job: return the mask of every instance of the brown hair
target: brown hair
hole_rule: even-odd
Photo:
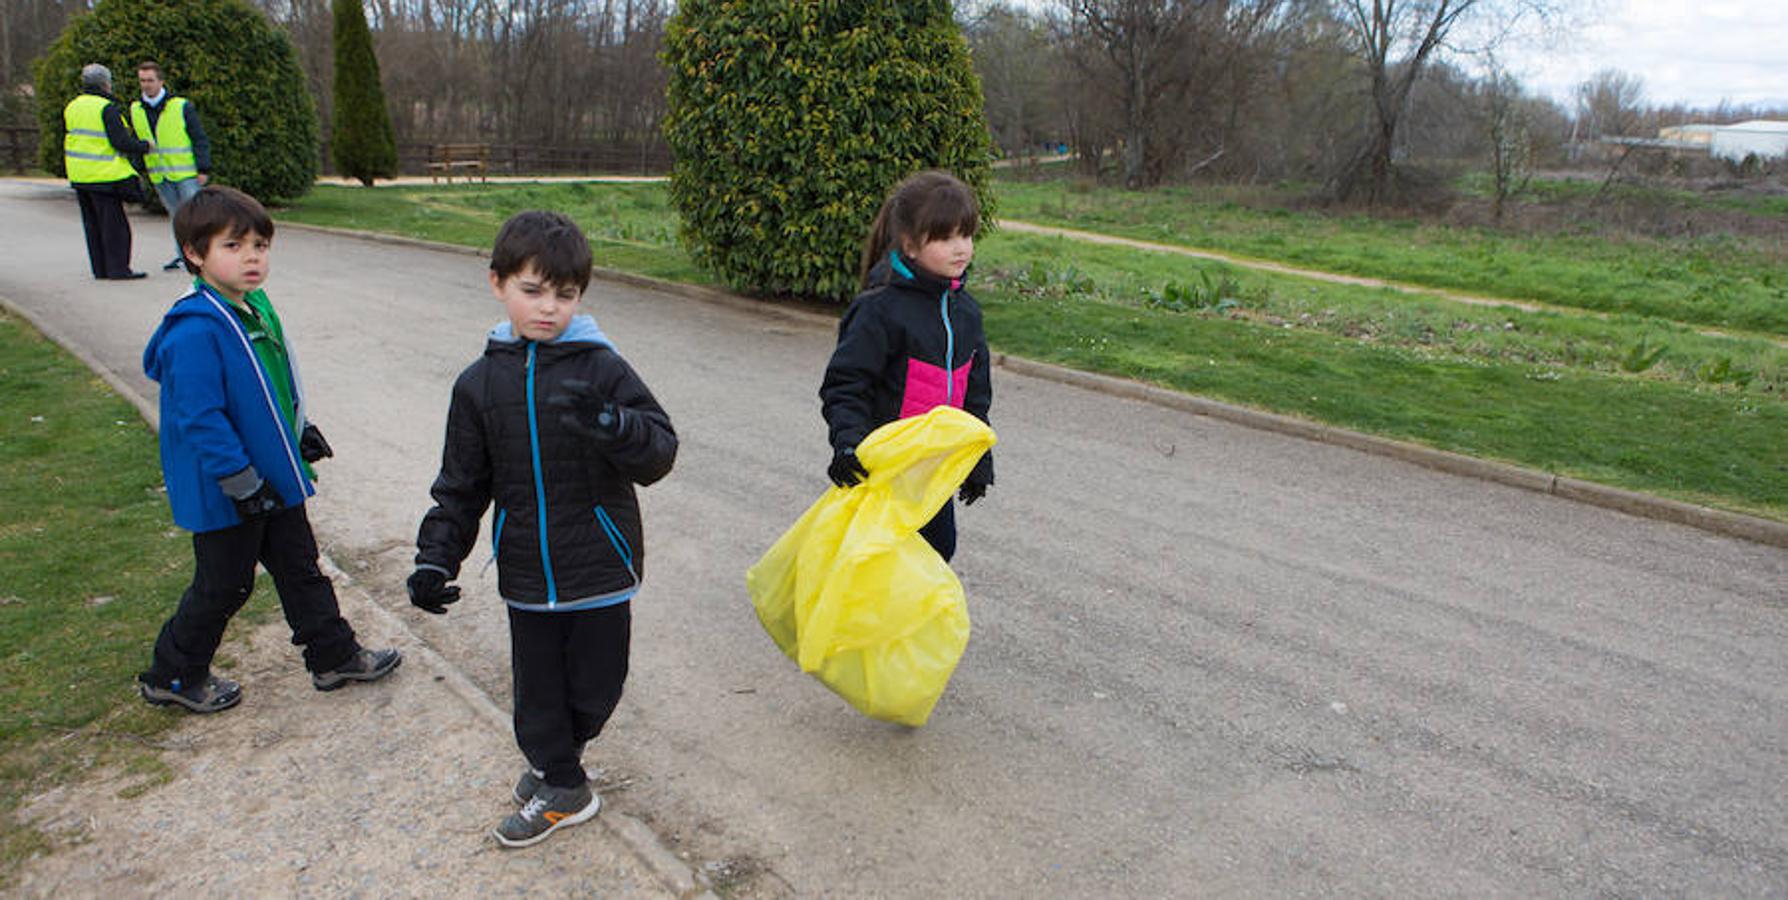
[[[162,68],[156,61],[150,60],[145,60],[136,65],[136,71],[140,73],[145,70],[153,70],[158,79],[166,80]]]
[[[922,244],[929,241],[946,239],[958,234],[972,238],[978,230],[979,216],[978,205],[973,189],[954,176],[941,170],[926,170],[907,177],[894,187],[878,212],[863,247],[860,269],[861,286],[868,289],[870,272],[880,260],[902,244]]]
[[[263,205],[253,197],[235,188],[207,185],[179,207],[173,218],[173,229],[189,274],[198,274],[200,268],[189,258],[185,258],[185,249],[190,247],[201,261],[208,253],[212,240],[222,232],[235,239],[252,232],[270,241],[274,234],[274,224]]]
[[[584,233],[569,217],[556,212],[533,210],[517,213],[502,226],[493,246],[490,267],[500,282],[532,264],[541,277],[550,284],[565,286],[575,285],[580,292],[588,288],[593,266],[592,252]]]

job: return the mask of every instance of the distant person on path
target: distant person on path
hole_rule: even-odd
[[[298,366],[280,320],[262,287],[269,272],[273,223],[259,201],[232,188],[205,187],[178,210],[174,224],[194,285],[171,308],[143,352],[144,374],[160,384],[160,445],[165,484],[175,523],[193,532],[195,576],[154,645],[151,667],[137,677],[146,701],[209,714],[233,707],[241,698],[241,686],[209,671],[226,626],[251,595],[257,562],[268,570],[315,689],[330,692],[351,682],[379,680],[402,663],[399,650],[365,650],[342,615],[330,580],[319,571],[317,546],[303,503],[313,492],[311,463],[333,455],[329,444],[307,417]]]
[[[167,88],[160,65],[151,60],[140,63],[136,70],[142,97],[131,104],[131,121],[137,135],[155,145],[144,159],[149,178],[171,219],[182,205],[208,183],[211,166],[210,145],[194,104],[184,97],[176,96]],[[176,237],[174,255],[163,267],[164,272],[184,268],[184,257]]]
[[[93,62],[81,71],[82,91],[64,107],[64,159],[68,178],[77,195],[92,274],[95,279],[116,280],[143,278],[145,273],[130,269],[132,235],[122,202],[141,198],[137,175],[128,157],[144,155],[153,145],[137,138],[125,123],[123,105],[112,93],[112,77],[109,68]]]
[[[655,483],[673,467],[679,442],[666,412],[590,316],[578,312],[593,269],[588,240],[571,220],[555,212],[529,211],[516,214],[499,231],[491,257],[489,283],[507,318],[490,331],[484,354],[457,377],[448,411],[441,467],[430,492],[435,502],[420,524],[415,570],[407,582],[413,605],[438,615],[459,598],[458,569],[475,545],[484,511],[495,501],[492,541],[499,595],[507,603],[512,647],[514,731],[528,765],[512,792],[521,808],[498,824],[494,834],[504,847],[524,847],[597,814],[601,804],[581,763],[585,745],[600,733],[621,697],[629,663],[631,606],[644,574],[643,530],[635,486]]]
[[[819,390],[833,453],[827,476],[840,487],[854,487],[868,474],[854,453],[858,444],[877,427],[945,405],[959,407],[986,423],[991,403],[990,361],[979,305],[963,286],[978,226],[978,207],[972,188],[942,171],[924,171],[902,181],[885,201],[873,223],[862,254],[862,292],[855,297],[840,320],[837,342]],[[952,559],[957,542],[953,503],[948,502],[920,532],[945,561]],[[959,495],[965,506],[979,501],[994,482],[992,454],[984,455],[962,484]]]

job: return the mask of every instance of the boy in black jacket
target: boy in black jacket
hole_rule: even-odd
[[[601,806],[580,763],[584,745],[601,731],[620,698],[628,666],[631,602],[643,575],[642,525],[634,485],[649,485],[670,472],[679,445],[668,416],[591,318],[576,312],[593,270],[589,244],[574,222],[556,212],[533,211],[516,214],[501,229],[492,252],[490,282],[508,317],[491,331],[485,355],[462,372],[452,390],[441,470],[430,491],[435,502],[420,525],[415,569],[407,584],[413,605],[437,615],[458,599],[457,570],[474,546],[486,506],[496,503],[492,537],[500,594],[508,606],[512,645],[515,733],[529,766],[514,789],[521,809],[498,825],[494,834],[505,847],[536,844],[558,828],[590,819]]]

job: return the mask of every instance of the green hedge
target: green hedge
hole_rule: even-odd
[[[685,0],[667,27],[665,60],[670,70],[666,137],[676,156],[669,191],[682,220],[682,237],[695,259],[735,289],[753,293],[843,300],[856,292],[859,246],[884,195],[900,178],[924,168],[948,169],[976,188],[988,213],[990,143],[978,80],[948,2],[784,2],[780,0]]]
[[[63,108],[80,90],[80,69],[94,61],[112,69],[115,92],[126,101],[138,98],[135,65],[148,58],[161,63],[170,89],[194,102],[211,143],[214,182],[235,186],[263,200],[291,199],[306,192],[316,177],[318,152],[317,121],[309,91],[288,38],[245,0],[101,0],[88,14],[75,16],[34,68],[41,135],[40,156],[46,170],[63,175]]]

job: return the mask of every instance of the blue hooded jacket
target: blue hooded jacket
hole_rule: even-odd
[[[279,408],[273,387],[254,352],[248,334],[226,300],[207,287],[199,285],[175,303],[145,347],[143,373],[160,385],[160,456],[174,522],[197,533],[240,525],[233,503],[216,482],[251,465],[291,508],[315,493],[300,462],[297,438]],[[292,382],[295,401],[303,411],[302,385],[292,356]]]

